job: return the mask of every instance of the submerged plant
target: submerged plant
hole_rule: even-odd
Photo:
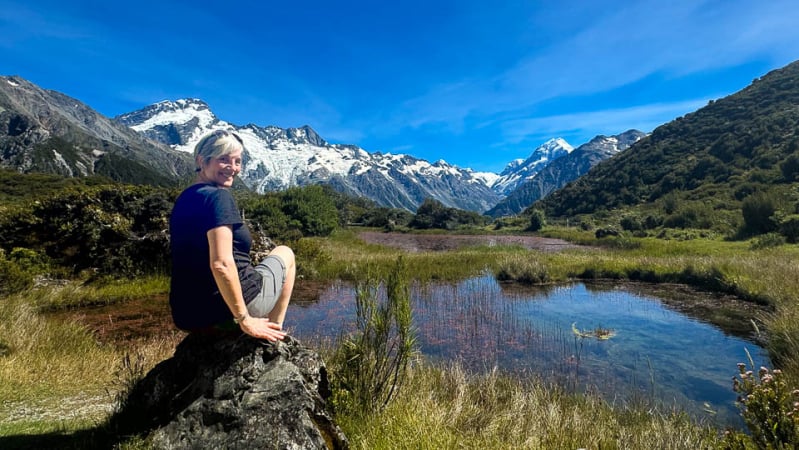
[[[600,325],[593,329],[587,330],[581,330],[576,327],[576,322],[572,324],[572,332],[577,336],[583,338],[591,337],[600,340],[607,340],[616,335],[615,330],[608,328],[604,328]]]

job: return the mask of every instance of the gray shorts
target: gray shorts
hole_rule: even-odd
[[[260,293],[247,304],[248,311],[251,316],[261,318],[266,317],[276,304],[284,284],[286,276],[286,269],[283,261],[278,255],[270,255],[253,268],[262,275],[262,284]]]

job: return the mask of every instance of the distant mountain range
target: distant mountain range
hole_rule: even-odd
[[[485,213],[490,216],[498,217],[518,214],[537,201],[585,174],[594,166],[628,148],[647,135],[637,130],[630,130],[621,134],[613,136],[598,136],[574,150],[552,159],[545,164],[540,165],[540,169],[532,176],[528,177],[524,182],[516,185],[503,200]]]
[[[427,198],[433,198],[448,206],[467,210],[484,211],[501,199],[488,185],[492,174],[481,174],[468,169],[462,169],[442,161],[432,163],[406,155],[372,153],[353,145],[329,144],[309,126],[285,129],[273,126],[262,127],[252,124],[236,126],[218,119],[203,101],[195,99],[161,102],[138,111],[116,117],[115,121],[180,151],[191,152],[195,144],[211,130],[222,129],[235,130],[244,140],[246,152],[240,177],[246,185],[259,192],[284,189],[293,186],[315,183],[330,184],[338,190],[351,195],[370,198],[382,205],[413,210]]]
[[[315,183],[327,184],[346,194],[368,198],[381,205],[414,211],[426,198],[432,198],[449,207],[488,213],[495,216],[519,213],[533,202],[579,176],[599,161],[612,156],[634,142],[632,136],[644,135],[634,130],[611,138],[598,137],[576,150],[561,138],[552,139],[535,149],[527,159],[511,161],[500,174],[462,169],[442,160],[432,163],[409,155],[372,153],[353,145],[329,144],[309,126],[297,128],[262,127],[252,124],[240,126],[220,120],[201,99],[165,101],[110,119],[105,117],[78,101],[58,92],[43,89],[19,77],[0,77],[0,165],[24,172],[40,171],[68,176],[102,175],[128,183],[174,185],[189,178],[193,170],[191,154],[194,146],[204,134],[217,129],[235,130],[243,137],[246,149],[241,179],[249,188],[261,192]],[[602,138],[605,151],[582,149]],[[564,161],[562,170],[554,163]]]

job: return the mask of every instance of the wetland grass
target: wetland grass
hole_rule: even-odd
[[[458,366],[434,367],[420,365],[412,368],[406,388],[384,411],[372,415],[342,418],[340,423],[355,449],[392,449],[403,448],[426,449],[467,448],[507,449],[576,449],[580,448],[659,449],[687,449],[716,448],[720,441],[718,430],[695,424],[682,414],[661,414],[637,408],[613,408],[596,396],[589,394],[571,394],[557,386],[534,380],[523,380],[507,377],[496,372],[474,376]]]
[[[51,305],[40,297],[50,295],[50,289],[38,289],[2,298],[0,307],[0,378],[0,447],[9,448],[34,446],[41,448],[93,448],[99,436],[103,435],[102,424],[118,402],[117,394],[128,386],[132,376],[138,376],[172,354],[177,342],[176,338],[157,337],[129,342],[123,347],[100,342],[88,328],[75,322],[51,319],[39,312],[35,305]],[[136,374],[132,374],[126,362],[134,361],[138,368]],[[69,289],[69,296],[80,296],[81,289]]]
[[[720,431],[689,420],[685,414],[655,413],[645,407],[613,406],[590,394],[572,394],[542,381],[513,379],[497,374],[473,375],[458,367],[430,367],[422,362],[411,367],[405,386],[381,412],[365,415],[342,415],[337,418],[355,448],[531,448],[652,448],[675,449],[716,448],[721,444]],[[760,318],[773,359],[779,362],[787,382],[797,385],[799,374],[799,247],[792,245],[753,251],[747,243],[701,240],[681,242],[640,239],[637,246],[567,250],[556,253],[531,252],[514,247],[478,247],[445,252],[408,253],[359,241],[350,231],[319,241],[331,258],[319,264],[317,275],[321,280],[361,281],[368,266],[374,276],[385,276],[402,253],[410,277],[422,282],[432,280],[459,280],[489,272],[523,273],[526,263],[540,279],[542,271],[551,283],[582,278],[609,278],[688,283],[711,290],[722,289],[771,306],[774,312]],[[104,414],[73,417],[59,423],[33,416],[21,420],[11,419],[9,406],[21,401],[53,406],[84,394],[87,400],[121,388],[140,373],[170,355],[176,341],[140,341],[121,348],[98,342],[91,332],[76,324],[47,320],[37,310],[112,303],[167,292],[168,280],[154,279],[138,283],[109,283],[101,287],[46,288],[0,300],[0,405],[0,440],[3,436],[89,433]],[[120,447],[146,448],[146,444],[136,438]],[[590,235],[574,235],[573,240],[590,245]]]

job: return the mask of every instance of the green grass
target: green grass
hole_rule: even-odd
[[[368,416],[338,416],[354,448],[653,448],[713,448],[721,442],[718,431],[687,420],[685,415],[652,412],[644,405],[609,405],[593,395],[575,395],[535,381],[506,378],[498,374],[473,377],[457,367],[434,368],[418,362],[411,371],[408,382],[386,409]],[[629,243],[551,253],[531,252],[515,247],[478,247],[449,252],[422,252],[403,255],[409,275],[419,280],[457,280],[489,271],[529,283],[555,283],[574,279],[609,278],[665,282],[684,282],[707,289],[727,291],[771,306],[772,312],[756,318],[769,337],[768,348],[790,382],[799,386],[799,246],[789,245],[753,251],[748,243],[705,239],[682,241],[645,238]],[[44,443],[59,442],[79,448],[81,443],[92,442],[99,414],[90,413],[60,421],[31,418],[10,418],[20,402],[52,412],[73,399],[92,398],[121,389],[140,373],[170,355],[176,341],[140,342],[123,349],[101,344],[86,329],[74,324],[46,320],[42,310],[121,302],[168,292],[168,279],[155,277],[138,281],[39,289],[0,300],[0,403],[0,436],[38,435]],[[353,233],[345,231],[317,242],[327,256],[319,260],[315,277],[321,280],[363,280],[367,275],[386,276],[402,251],[360,242]],[[556,232],[587,244],[597,240],[574,229]],[[122,447],[146,448],[146,442],[136,439]]]
[[[342,417],[340,423],[355,449],[443,449],[466,448],[511,449],[575,449],[579,448],[658,449],[686,449],[711,448],[719,442],[719,431],[693,423],[684,415],[652,413],[645,408],[625,407],[614,409],[596,396],[570,394],[557,387],[534,381],[508,378],[496,373],[480,376],[469,375],[458,367],[436,368],[417,366],[411,373],[409,381],[397,399],[382,412],[361,417]]]
[[[124,390],[133,379],[171,355],[177,342],[176,338],[158,338],[132,343],[126,348],[119,348],[99,342],[89,330],[76,323],[52,320],[42,314],[35,305],[39,299],[39,291],[34,290],[0,299],[0,406],[0,448],[90,448],[97,440],[106,438],[99,426],[115,406],[117,393]],[[81,288],[74,288],[69,295],[79,297]],[[94,293],[96,288],[84,288],[87,292]],[[125,287],[121,285],[113,289],[121,292]]]
[[[30,301],[42,310],[55,310],[81,307],[109,305],[132,300],[168,294],[169,288],[169,277],[164,275],[150,275],[131,280],[107,280],[86,285],[79,282],[72,282],[64,286],[48,287],[36,290]]]

